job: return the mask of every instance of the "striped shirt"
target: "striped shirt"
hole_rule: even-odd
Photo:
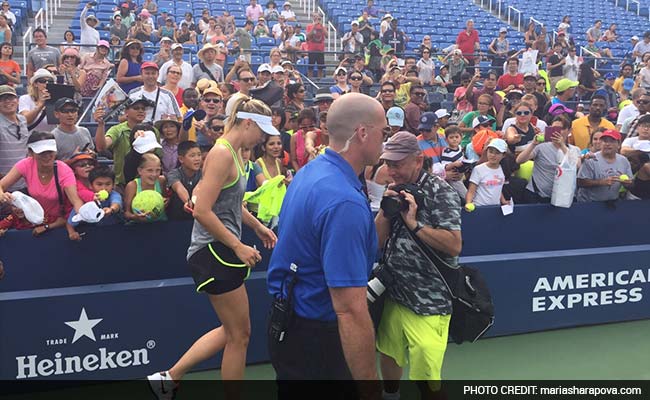
[[[163,119],[170,119],[166,116],[172,115],[179,119],[182,117],[179,106],[174,95],[169,91],[159,87],[159,96],[156,90],[150,92],[145,90],[143,85],[130,91],[128,95],[133,100],[142,99],[140,98],[144,97],[156,103],[156,98],[158,97],[157,105],[155,106],[155,115],[153,115],[154,111],[154,108],[147,108],[147,114],[144,121],[154,122]]]
[[[443,151],[447,146],[446,140],[444,138],[438,137],[437,141],[429,140],[425,139],[422,135],[417,136],[418,144],[425,156],[431,158],[434,164],[441,162],[441,156]]]

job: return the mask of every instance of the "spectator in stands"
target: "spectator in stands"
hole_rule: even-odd
[[[427,85],[432,84],[435,72],[435,65],[431,57],[431,50],[425,47],[423,48],[421,53],[422,57],[420,59],[416,64],[418,72],[418,78],[422,84]]]
[[[129,29],[126,25],[122,23],[122,18],[120,14],[118,14],[113,17],[109,30],[110,35],[119,37],[122,41],[127,39]]]
[[[183,44],[191,44],[196,45],[197,41],[196,32],[190,29],[190,25],[188,24],[181,23],[179,29],[177,29],[175,33],[177,42]]]
[[[272,26],[271,31],[272,36],[276,39],[276,41],[281,39],[283,31],[287,25],[283,16],[280,15],[276,23]]]
[[[224,105],[223,96],[219,89],[215,86],[212,86],[202,92],[200,101],[199,102],[199,109],[206,111],[206,117],[201,121],[196,121],[195,125],[196,131],[196,141],[200,146],[213,145],[218,137],[219,132],[209,128],[210,127],[214,126],[212,119],[224,113]],[[223,121],[224,117],[220,120]]]
[[[564,66],[562,67],[563,73],[564,78],[568,79],[572,81],[578,81],[579,75],[580,66],[582,63],[581,58],[577,56],[575,47],[571,46],[568,51],[568,55],[564,59]],[[555,85],[551,85],[552,93],[554,92]]]
[[[454,84],[459,84],[461,80],[461,75],[466,71],[466,67],[468,64],[468,60],[463,57],[460,49],[455,49],[448,54],[443,58],[443,62],[447,62],[448,69],[450,78]]]
[[[534,22],[530,21],[524,34],[524,42],[527,48],[528,47],[532,47],[537,38],[536,26]],[[505,62],[505,58],[501,64],[493,65],[493,66],[497,67]],[[507,29],[506,27],[506,31],[507,33]]]
[[[166,188],[166,179],[162,174],[161,162],[159,157],[152,153],[143,153],[138,168],[138,177],[128,183],[125,188],[124,195],[124,216],[129,220],[142,223],[147,222],[166,221],[167,217],[165,211],[156,216],[136,210],[132,209],[132,203],[135,196],[145,190],[154,190],[164,197],[164,188]],[[169,200],[165,200],[166,205]]]
[[[613,85],[616,78],[615,73],[609,72],[604,75],[603,85],[593,93],[601,95],[606,99],[607,118],[613,121],[618,114],[618,110],[619,98],[618,93],[614,90]]]
[[[161,161],[163,174],[167,177],[167,174],[178,166],[178,147],[180,140],[181,123],[174,119],[162,119],[154,123],[154,126],[159,133],[161,138]],[[177,67],[172,67],[172,69],[177,69]]]
[[[283,4],[283,9],[280,14],[284,16],[286,21],[290,21],[295,22],[296,20],[296,16],[293,10],[292,9],[291,3],[287,1],[286,0]]]
[[[473,95],[473,88],[475,84],[480,78],[480,71],[477,69],[475,74],[473,76],[468,72],[463,72],[460,76],[460,82],[461,86],[457,87],[454,93],[454,101],[456,110],[464,114],[473,110],[473,106],[471,101],[467,98]]]
[[[643,55],[650,52],[650,31],[646,31],[643,36],[643,40],[638,42],[634,45],[633,52],[633,56],[636,57],[635,64],[641,64]]]
[[[120,60],[116,74],[116,80],[122,89],[127,93],[134,89],[142,85],[141,67],[144,50],[143,51],[142,43],[138,40],[131,40],[123,46],[120,56]]]
[[[472,90],[467,91],[468,98],[471,102],[475,110],[478,105],[478,97],[484,94],[486,94],[492,97],[492,104],[495,113],[499,113],[502,107],[503,103],[501,95],[497,93],[497,79],[498,77],[496,71],[491,70],[482,76],[484,76],[482,89],[478,89],[472,86]]]
[[[155,23],[154,19],[152,15],[148,10],[144,9],[140,12],[139,17],[140,17],[145,31],[149,35],[154,32],[155,28]],[[137,17],[136,20],[137,22]]]
[[[362,93],[362,86],[364,75],[356,70],[352,70],[349,74],[347,79],[349,87],[349,93]]]
[[[623,156],[618,153],[621,137],[620,133],[612,129],[603,132],[601,136],[601,151],[595,154],[594,158],[586,159],[578,171],[577,182],[578,189],[577,198],[579,202],[600,201],[608,201],[615,200],[619,198],[621,186],[628,188],[634,184],[630,179],[633,175],[629,161]],[[620,179],[621,175],[627,175],[628,179]]]
[[[158,13],[158,7],[157,3],[153,0],[145,0],[142,4],[141,9],[145,9],[154,15]]]
[[[80,93],[81,89],[85,83],[86,77],[86,72],[78,67],[81,63],[81,59],[77,50],[71,48],[65,50],[62,55],[58,73],[63,76],[63,84],[74,86],[77,96],[81,97]]]
[[[163,27],[168,17],[170,17],[169,13],[167,9],[161,9],[159,14],[158,15],[155,19],[156,26]],[[172,20],[174,28],[176,27],[176,23],[174,21],[172,16]]]
[[[127,39],[133,40],[137,40],[141,42],[148,42],[151,38],[151,34],[152,30],[150,26],[144,24],[141,16],[135,17],[134,23],[129,30],[129,33]]]
[[[114,18],[119,15],[121,18],[121,23],[126,26],[129,30],[135,21],[135,16],[127,3],[122,3],[118,11],[116,11],[113,17]]]
[[[153,60],[156,64],[160,67],[165,63],[171,60],[172,57],[171,52],[171,46],[174,40],[168,37],[163,37],[159,43],[160,45],[160,50],[154,55]]]
[[[359,26],[358,21],[352,21],[351,26],[351,31],[345,33],[341,40],[344,53],[344,57],[353,57],[363,51],[363,37],[359,30]]]
[[[217,47],[209,43],[206,43],[198,53],[199,62],[193,66],[192,71],[191,78],[194,85],[201,79],[204,78],[217,82],[223,82],[224,80],[222,67],[215,62],[217,54]],[[236,65],[241,60],[237,60]]]
[[[571,124],[568,119],[563,116],[559,116],[554,118],[551,126],[560,131],[553,133],[552,142],[540,142],[537,140],[532,140],[529,144],[517,157],[516,162],[522,164],[530,160],[534,161],[532,176],[526,187],[526,191],[527,203],[548,203],[550,202],[555,176],[557,172],[557,166],[561,163],[562,159],[567,152],[572,152],[575,159],[579,160],[576,168],[580,168],[580,149],[575,146],[568,144],[568,140]]]
[[[420,115],[416,129],[419,134],[417,137],[418,145],[424,156],[424,157],[432,159],[433,165],[440,163],[443,151],[447,146],[446,140],[437,133],[437,116],[432,112],[426,112]]]
[[[141,71],[143,86],[133,89],[128,93],[130,98],[134,100],[144,97],[155,103],[154,109],[147,112],[146,121],[156,121],[161,119],[174,118],[179,119],[181,118],[179,106],[173,94],[167,90],[158,87],[158,83],[159,69],[158,65],[152,62],[144,62],[141,67]]]
[[[268,64],[270,68],[271,69],[282,65],[281,64],[282,59],[280,50],[276,47],[275,47],[270,50],[269,55],[269,62]]]
[[[271,35],[270,30],[265,21],[264,17],[260,17],[258,20],[257,24],[254,29],[253,34],[255,38],[270,37]]]
[[[81,84],[79,92],[84,97],[93,97],[99,89],[104,86],[105,83],[114,66],[107,58],[109,52],[110,46],[106,40],[100,40],[94,53],[83,58],[79,67],[85,74],[84,82]]]
[[[562,31],[563,32],[558,32],[558,33],[553,44],[553,45],[558,44],[562,45],[561,46],[561,53],[563,57],[565,57],[569,54],[570,48],[575,47],[575,43],[574,43],[572,38],[567,38],[567,37],[566,33]],[[546,53],[542,54],[545,55]]]
[[[616,125],[616,130],[620,131],[625,136],[627,132],[627,128],[624,132],[622,128],[627,120],[632,120],[640,114],[640,110],[641,108],[639,102],[641,98],[646,92],[643,88],[638,88],[631,91],[631,103],[623,107],[619,113]]]
[[[595,21],[593,26],[588,29],[586,33],[586,37],[587,41],[591,41],[595,42],[599,41],[603,37],[602,32],[602,21],[599,19]]]
[[[491,55],[492,61],[492,66],[496,68],[501,68],[506,61],[509,51],[509,42],[507,38],[507,28],[502,26],[499,30],[499,36],[492,41],[488,47],[488,51]],[[530,32],[526,32],[527,35]]]
[[[410,88],[410,102],[404,107],[405,117],[405,126],[408,131],[414,134],[419,134],[418,126],[421,124],[420,118],[423,112],[427,110],[428,106],[427,99],[426,100],[427,93],[423,85],[413,84]]]
[[[513,107],[513,111],[516,117],[515,123],[510,126],[506,131],[504,137],[512,153],[518,154],[524,150],[529,143],[535,139],[535,135],[541,131],[531,122],[533,115],[533,106],[529,103],[525,102],[521,102],[515,107]]]
[[[315,112],[319,119],[320,118],[320,114],[328,111],[330,107],[334,100],[334,99],[329,90],[321,90],[313,97],[313,103],[315,106]],[[350,76],[358,75],[358,72],[353,72]],[[283,112],[283,121],[286,117]]]
[[[60,49],[61,54],[65,49],[70,48],[75,48],[78,52],[79,48],[79,44],[75,41],[76,39],[75,34],[71,30],[67,30],[64,34],[64,40],[61,44]]]
[[[379,8],[374,5],[374,0],[368,0],[367,2],[367,6],[362,9],[362,12],[364,12],[368,14],[370,18],[377,18],[379,17],[379,13],[385,12],[385,11]]]
[[[312,77],[314,66],[317,68],[317,74],[318,78],[322,78],[324,76],[325,66],[325,58],[324,54],[325,48],[325,41],[327,38],[327,31],[322,23],[322,16],[317,12],[312,13],[312,23],[307,25],[306,30],[306,41],[309,54],[309,62],[308,77]]]
[[[294,83],[286,86],[286,93],[288,102],[285,108],[286,118],[288,121],[292,113],[301,111],[304,109],[305,89],[302,83]]]
[[[178,66],[182,74],[180,81],[177,82],[177,86],[183,90],[189,88],[194,80],[193,77],[193,68],[191,64],[183,60],[184,49],[182,44],[178,43],[173,43],[171,49],[172,59],[164,63],[160,69],[159,79],[159,83],[164,84],[167,82],[168,70],[172,65]],[[182,90],[181,92],[177,97],[182,97]]]
[[[461,145],[464,147],[468,144],[474,132],[473,121],[479,116],[485,116],[492,122],[491,129],[496,132],[497,127],[497,123],[492,94],[485,93],[478,95],[474,94],[477,99],[476,110],[466,113],[458,124],[460,130],[463,135],[463,141]]]
[[[623,90],[623,83],[625,79],[633,79],[634,67],[631,63],[625,63],[621,66],[619,75],[614,82],[613,87],[620,95]],[[630,90],[632,89],[627,89]]]
[[[282,167],[281,160],[283,155],[282,144],[280,136],[270,135],[265,135],[264,140],[260,146],[262,154],[255,162],[261,168],[264,180],[269,180],[276,176],[286,174],[286,169]],[[306,146],[305,150],[311,159],[318,155],[320,144],[321,130],[314,130],[309,132],[317,136],[316,140],[311,140],[312,145],[309,147]]]
[[[492,139],[487,145],[486,149],[487,161],[474,167],[472,171],[466,196],[466,204],[472,203],[476,206],[496,205],[507,204],[506,200],[502,193],[502,189],[506,179],[504,172],[500,164],[508,150],[508,146],[503,139]]]
[[[3,42],[9,42],[11,43],[12,36],[12,32],[11,28],[8,23],[6,15],[0,14],[0,43]]]
[[[266,63],[263,63],[258,67],[257,72],[257,87],[261,87],[265,86],[268,82],[272,80],[272,75],[270,66]]]
[[[559,23],[557,30],[557,31],[561,31],[568,32],[571,27],[571,23],[570,16],[566,15],[562,18],[560,25]]]
[[[546,55],[549,49],[549,44],[547,40],[547,33],[546,28],[547,27],[543,26],[540,28],[540,32],[533,44],[531,48],[533,50],[538,50],[537,58],[537,62],[541,61],[542,57]],[[560,36],[562,35],[558,35],[558,37]],[[562,40],[564,39],[559,39]],[[523,53],[523,48],[522,51]]]
[[[576,88],[580,83],[576,81],[571,81],[565,78],[559,81],[555,86],[556,90],[556,96],[552,97],[550,101],[545,104],[544,111],[544,115],[548,115],[551,107],[556,104],[560,104],[568,108],[568,103],[574,99]],[[539,92],[546,84],[546,81],[542,79],[538,79],[537,84],[537,88]]]
[[[446,128],[438,128],[438,134],[440,137],[440,129],[443,133],[448,146],[443,151],[440,160],[440,170],[444,169],[444,178],[447,182],[458,194],[464,203],[467,192],[467,189],[463,182],[464,176],[464,172],[466,164],[464,163],[465,159],[463,150],[460,145],[462,134],[457,126],[450,126]],[[435,116],[443,115],[438,109]],[[438,120],[438,127],[442,124]],[[449,114],[444,110],[445,115]],[[438,174],[442,176],[442,171]]]
[[[253,22],[249,20],[245,22],[244,27],[237,28],[233,34],[228,38],[231,40],[236,39],[239,45],[242,50],[242,54],[246,56],[246,61],[250,63],[251,57],[250,51],[252,43]]]
[[[88,11],[93,7],[93,3],[87,3],[80,14],[80,24],[81,28],[80,43],[81,45],[80,54],[84,55],[92,53],[100,39],[99,33],[95,27],[100,23],[94,14],[87,15]]]
[[[180,165],[167,174],[167,186],[172,192],[167,211],[169,218],[173,220],[189,220],[193,219],[192,215],[193,203],[192,199],[193,191],[200,180],[202,175],[201,172],[202,161],[200,148],[195,142],[189,141],[185,141],[178,144],[177,159]]]
[[[650,146],[644,145],[640,150],[636,150],[627,156],[634,174],[634,184],[630,190],[631,194],[640,199],[650,199]]]
[[[36,70],[37,70],[48,64],[52,64],[58,67],[61,54],[58,49],[47,45],[47,35],[44,29],[40,28],[35,28],[32,34],[33,41],[36,43],[36,47],[32,48],[27,55],[27,77],[31,78]]]
[[[190,32],[195,34],[195,35],[200,33],[199,29],[194,20],[193,15],[191,12],[187,12],[184,14],[184,18],[180,23],[178,28],[182,31],[183,26],[187,26],[187,30]],[[221,26],[219,19],[217,21]],[[223,24],[222,26],[222,30],[224,28]]]
[[[209,8],[204,8],[202,11],[201,18],[199,19],[198,26],[198,32],[202,33],[209,28],[209,21],[211,17]],[[224,26],[226,25],[222,25],[222,29]]]
[[[535,97],[537,106],[534,113],[535,117],[540,119],[544,117],[544,113],[543,106],[547,103],[548,99],[545,94],[538,92],[536,87],[538,79],[540,81],[544,78],[541,78],[535,74],[531,73],[525,73],[524,76],[524,82],[523,93],[532,95]]]
[[[101,152],[109,149],[113,153],[114,169],[116,176],[116,184],[122,186],[126,184],[124,172],[125,157],[132,150],[132,129],[143,123],[147,114],[147,108],[151,108],[155,105],[146,98],[142,98],[128,105],[125,111],[126,120],[112,127],[106,132],[104,119],[105,111],[101,106],[96,109],[93,118],[98,124],[95,136],[95,140],[97,151]]]
[[[396,88],[395,84],[391,81],[384,81],[381,86],[379,93],[378,92],[379,99],[385,111],[387,111],[391,108],[395,106],[395,98]]]
[[[608,42],[617,42],[618,36],[619,36],[616,31],[617,27],[617,24],[613,23],[609,26],[609,27],[603,34],[603,35],[600,39],[601,41]]]
[[[261,5],[257,4],[257,0],[250,0],[250,5],[246,7],[246,17],[248,21],[256,21],[261,17],[264,15],[263,9],[262,9]]]
[[[290,146],[290,163],[295,172],[296,172],[308,162],[310,154],[305,149],[305,135],[316,128],[317,120],[315,115],[312,109],[307,108],[300,111],[297,120],[298,128],[294,135],[291,137]],[[320,146],[320,141],[317,141],[314,146]]]
[[[404,130],[405,120],[404,110],[400,107],[396,106],[391,106],[386,112],[386,117],[388,124],[390,128],[390,132],[384,139],[385,142],[389,137],[391,137],[398,132]]]
[[[560,43],[556,42],[553,46],[551,53],[549,55],[546,67],[548,74],[551,87],[551,95],[555,95],[555,86],[559,80],[564,78],[565,73],[563,67],[567,63],[567,58],[563,57],[561,53],[562,47]],[[572,54],[575,56],[575,53]]]
[[[591,67],[591,63],[585,63],[581,64],[579,70],[579,85],[577,90],[578,96],[582,101],[589,101],[597,89],[596,80],[600,75],[596,70]]]
[[[0,181],[0,202],[4,203],[12,201],[13,197],[7,190],[17,183],[21,178],[25,180],[29,195],[36,200],[43,208],[45,214],[57,219],[66,217],[72,208],[78,211],[82,203],[77,193],[76,182],[73,172],[64,162],[56,160],[56,141],[51,133],[39,131],[33,131],[27,141],[28,152],[26,157],[16,163],[11,169]],[[51,229],[46,223],[43,227],[43,232]],[[54,183],[57,177],[58,184]]]
[[[498,89],[506,93],[510,92],[512,90],[523,90],[523,82],[524,78],[523,74],[518,72],[519,64],[519,60],[513,57],[508,59],[507,66],[507,72],[498,79],[497,84]],[[560,71],[561,74],[561,68]]]
[[[349,92],[350,88],[347,82],[347,71],[344,67],[340,66],[335,69],[334,73],[335,85],[330,86],[330,92],[335,100],[341,96]]]
[[[32,76],[27,90],[27,94],[20,96],[19,103],[18,112],[26,118],[29,130],[40,130],[48,132],[52,130],[55,126],[48,123],[46,116],[46,102],[52,97],[47,89],[47,83],[55,83],[55,78],[51,73],[44,69],[38,69]]]
[[[18,113],[18,98],[13,87],[6,85],[0,85],[0,177],[6,175],[16,163],[24,157],[27,152],[27,142],[29,135],[27,122],[25,117]],[[24,182],[20,181],[14,185],[5,186],[4,189],[13,191],[24,188]]]
[[[625,156],[642,147],[644,148],[648,148],[643,142],[650,140],[650,114],[644,114],[638,118],[635,129],[637,136],[627,138],[623,141],[620,153]]]
[[[80,105],[73,99],[64,97],[57,100],[54,105],[54,116],[58,119],[59,123],[51,132],[56,140],[57,150],[57,159],[64,160],[71,158],[74,154],[89,150],[94,150],[95,146],[90,133],[87,128],[81,126],[77,126],[79,115]]]
[[[363,37],[363,43],[365,47],[370,41],[370,34],[374,29],[372,23],[370,22],[368,14],[363,11],[361,15],[358,20],[359,24],[359,31]]]
[[[460,32],[459,33],[456,40],[456,46],[461,52],[464,58],[467,59],[469,65],[472,66],[478,61],[474,53],[479,53],[480,49],[479,32],[474,29],[474,21],[470,19],[466,23],[466,29]]]
[[[572,135],[570,138],[570,143],[576,145],[582,150],[587,148],[589,139],[589,132],[601,127],[607,129],[614,130],[615,128],[613,124],[605,118],[602,117],[606,109],[606,99],[600,95],[594,95],[591,100],[588,115],[577,119],[572,122]]]
[[[13,87],[14,86],[21,83],[21,69],[19,64],[12,59],[13,53],[13,46],[9,42],[0,43],[0,84],[6,84]]]
[[[277,8],[277,6],[273,0],[269,0],[266,5],[266,9],[264,11],[264,15],[263,15],[266,20],[267,21],[271,22],[278,21],[279,19],[280,13]]]
[[[173,64],[168,66],[165,73],[165,84],[160,88],[167,90],[173,94],[180,108],[183,104],[183,98],[184,88],[180,87],[179,83],[184,77],[184,72],[182,68],[175,64]]]
[[[406,43],[408,42],[408,38],[404,32],[404,31],[398,28],[398,19],[392,18],[390,21],[390,27],[384,34],[382,38],[384,44],[388,45],[393,48],[397,57],[402,57],[404,52]]]
[[[159,25],[159,29],[153,33],[159,38],[163,38],[163,37],[172,39],[175,43],[177,41],[176,36],[176,30],[174,26],[175,25],[174,21],[172,17],[168,17],[164,20],[163,24]]]
[[[449,73],[449,69],[447,65],[442,65],[440,68],[439,73],[431,83],[434,92],[439,93],[446,95],[449,92],[447,87],[453,84],[451,77]],[[496,76],[495,78],[495,86],[496,84]]]
[[[16,18],[15,14],[11,11],[10,6],[10,4],[6,1],[4,1],[1,8],[0,13],[6,17],[9,23],[12,28],[16,25]]]
[[[96,194],[90,187],[89,178],[89,174],[97,165],[96,154],[89,152],[79,152],[74,154],[69,158],[64,161],[73,171],[75,177],[78,196],[84,205],[85,203],[97,200]],[[70,239],[73,240],[80,240],[80,237],[69,229]],[[72,237],[73,234],[76,237]]]

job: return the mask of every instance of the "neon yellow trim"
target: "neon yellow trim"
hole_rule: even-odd
[[[211,244],[208,244],[208,247],[213,256],[221,263],[226,266],[240,268],[247,267],[246,264],[235,264],[229,263],[223,260],[214,250]]]
[[[203,287],[210,283],[214,281],[216,279],[213,277],[207,280],[199,285],[196,290],[198,292],[200,292]]]

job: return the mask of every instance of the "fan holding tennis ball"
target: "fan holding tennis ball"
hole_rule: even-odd
[[[474,203],[467,203],[465,206],[465,210],[468,212],[473,212],[475,210],[475,206]]]
[[[626,174],[622,174],[619,176],[619,180],[622,181],[629,181],[630,179],[628,175]]]
[[[109,195],[109,193],[105,190],[99,190],[101,191],[97,192],[97,197],[100,201],[104,201],[108,199]]]

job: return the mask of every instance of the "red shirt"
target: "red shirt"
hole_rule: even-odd
[[[325,38],[326,32],[324,26],[319,23],[317,24],[308,24],[306,28],[307,36],[306,35],[307,41],[307,51],[325,51]],[[310,35],[311,32],[315,27],[317,30],[314,35]]]
[[[513,85],[516,90],[519,86],[523,85],[524,78],[523,74],[519,73],[514,76],[506,73],[499,78],[497,82],[497,88],[504,91],[508,86]]]
[[[463,54],[468,60],[472,60],[474,58],[472,55],[475,51],[475,44],[479,42],[479,32],[475,29],[468,34],[466,30],[461,31],[458,35],[456,40],[456,44]]]

